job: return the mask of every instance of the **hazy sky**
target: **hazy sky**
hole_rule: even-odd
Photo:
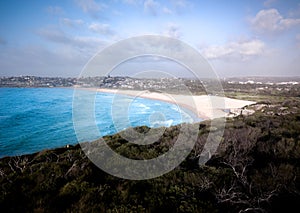
[[[268,76],[300,76],[300,0],[233,0],[229,1],[221,0],[201,0],[197,1],[179,0],[113,0],[109,1],[91,0],[54,0],[50,1],[32,0],[25,1],[13,0],[0,0],[0,76],[27,75],[50,76],[78,76],[83,67],[93,55],[108,45],[120,40],[139,35],[150,34],[166,35],[180,39],[197,49],[208,59],[218,75],[222,77],[263,75]]]

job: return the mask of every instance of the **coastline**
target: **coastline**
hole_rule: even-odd
[[[199,118],[204,120],[217,118],[222,117],[228,117],[237,116],[242,108],[256,103],[256,102],[229,98],[225,97],[214,96],[202,95],[197,96],[195,95],[190,96],[188,95],[178,95],[173,94],[171,95],[162,93],[152,92],[146,90],[142,91],[134,90],[110,89],[100,88],[91,88],[74,87],[74,89],[94,91],[102,93],[118,94],[130,96],[155,100],[162,101],[177,105],[187,109],[191,111]]]
[[[141,206],[140,211],[152,211],[170,208],[170,199],[175,207],[174,211],[182,210],[181,201],[178,205],[177,199],[185,202],[184,207],[195,206],[201,208],[211,206],[203,212],[215,211],[226,212],[230,208],[244,211],[245,207],[244,203],[251,205],[256,203],[258,199],[263,199],[267,196],[275,196],[262,211],[271,212],[277,209],[279,205],[286,206],[291,206],[290,210],[297,207],[294,201],[300,199],[295,190],[299,191],[298,178],[300,174],[300,168],[298,161],[300,154],[299,144],[293,142],[297,140],[299,129],[297,125],[299,121],[299,99],[289,98],[291,101],[289,109],[282,109],[284,101],[270,104],[258,110],[261,115],[247,118],[239,117],[230,121],[230,125],[225,125],[225,130],[228,134],[222,135],[224,141],[215,154],[216,157],[203,167],[197,163],[207,139],[207,132],[211,131],[209,122],[203,123],[193,150],[176,169],[160,177],[159,183],[154,179],[144,180],[142,193],[139,181],[126,180],[112,175],[96,167],[93,163],[84,153],[80,145],[67,145],[59,148],[43,150],[32,154],[10,157],[4,157],[0,159],[1,172],[0,180],[3,186],[3,192],[0,201],[0,205],[13,212],[19,212],[25,209],[31,212],[38,211],[48,211],[52,212],[71,211],[76,208],[86,211],[128,211],[136,210],[137,205]],[[130,159],[143,161],[161,156],[173,148],[178,136],[178,129],[175,125],[165,129],[159,142],[150,146],[142,146],[138,148],[123,140],[121,135],[117,134],[106,137],[105,142],[112,149]],[[264,194],[259,193],[253,197],[251,190],[240,188],[240,182],[231,181],[237,178],[235,173],[223,163],[232,161],[232,153],[235,154],[236,160],[242,163],[244,159],[255,159],[253,166],[245,167],[245,172],[253,189],[269,188]],[[225,187],[233,189],[232,193],[238,193],[244,198],[241,206],[239,202],[230,202],[223,206],[217,204],[220,193]],[[103,156],[101,151],[99,156],[113,168],[121,169],[116,171],[132,171],[130,165],[124,167],[122,163],[109,156]],[[208,188],[203,189],[203,179],[212,182],[216,179],[220,180],[227,179],[223,184],[208,184]],[[270,177],[270,165],[276,173],[276,179]],[[149,132],[147,128],[137,128],[141,134]],[[99,141],[96,140],[91,147],[98,148]],[[149,198],[161,198],[157,200],[150,200],[152,206],[148,206]],[[200,189],[189,196],[181,196],[193,191]],[[272,137],[266,137],[268,131],[272,131]],[[169,186],[176,186],[177,193]],[[270,122],[281,125],[269,125]],[[128,204],[128,200],[133,200],[134,202]],[[256,156],[267,156],[262,159]],[[157,208],[156,203],[162,204]],[[144,191],[149,192],[146,197]],[[270,180],[265,183],[261,180]],[[199,196],[207,199],[201,200]],[[18,205],[14,204],[18,199]],[[281,112],[282,114],[273,115]]]

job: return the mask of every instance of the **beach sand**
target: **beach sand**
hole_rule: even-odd
[[[197,115],[200,119],[212,119],[222,117],[232,117],[238,114],[233,115],[231,112],[240,112],[237,110],[244,107],[255,103],[256,102],[228,98],[226,97],[213,96],[203,95],[198,96],[186,95],[180,95],[160,93],[154,92],[150,92],[147,90],[143,91],[115,89],[93,88],[86,88],[86,90],[91,90],[103,93],[119,94],[131,96],[156,100],[172,103],[190,110]],[[84,89],[83,87],[79,89]]]

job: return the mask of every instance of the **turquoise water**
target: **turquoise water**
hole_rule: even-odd
[[[90,135],[87,133],[84,137],[83,141],[78,141],[73,127],[72,112],[73,90],[65,88],[0,88],[0,157],[33,153],[41,150],[54,148],[85,141],[91,141],[103,136],[113,134],[127,127],[145,125],[151,127],[169,126],[187,122],[195,122],[195,117],[189,112],[184,112],[175,105],[163,102],[153,100],[123,96],[122,101],[129,101],[128,116],[129,123],[122,123],[124,119],[124,115],[118,117],[117,113],[112,114],[112,103],[114,99],[114,94],[98,93],[95,99],[95,121],[100,133],[96,135]],[[88,91],[80,91],[90,96],[92,93]],[[121,102],[120,107],[123,107]]]

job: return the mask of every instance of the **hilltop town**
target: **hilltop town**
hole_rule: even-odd
[[[201,79],[201,80],[181,78],[160,78],[144,79],[120,76],[111,76],[94,77],[82,77],[78,78],[72,77],[65,78],[61,77],[44,77],[30,76],[8,77],[0,77],[0,87],[50,87],[48,88],[57,87],[73,87],[96,88],[122,89],[131,90],[148,90],[165,91],[177,93],[183,92],[179,88],[180,85],[185,86],[194,94],[207,94],[205,86],[211,83],[212,79]],[[238,78],[224,78],[220,80],[225,93],[228,95],[234,96],[238,93],[250,93],[253,95],[276,95],[293,96],[300,93],[300,77],[240,77]]]

